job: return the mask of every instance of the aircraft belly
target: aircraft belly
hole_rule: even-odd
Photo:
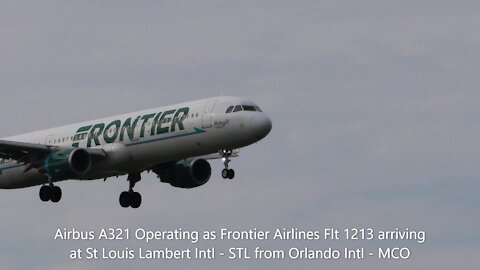
[[[205,132],[183,137],[179,137],[169,140],[160,140],[152,142],[127,146],[132,157],[137,166],[141,166],[147,169],[156,164],[163,162],[173,161],[192,157],[215,153],[224,148],[224,146],[229,144],[229,137],[224,135],[219,132],[221,130],[207,129]]]
[[[163,162],[182,159],[200,154],[205,151],[208,151],[202,145],[198,139],[185,137],[181,138],[177,138],[173,140],[158,141],[144,144],[134,145],[128,147],[134,162],[141,166],[142,165],[147,167]]]

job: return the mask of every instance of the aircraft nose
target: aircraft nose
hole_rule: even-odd
[[[251,125],[255,132],[259,138],[259,139],[263,138],[268,135],[272,128],[272,123],[270,119],[266,114],[260,113],[261,114],[257,114],[251,118]]]

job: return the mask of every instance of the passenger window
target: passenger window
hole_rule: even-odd
[[[227,113],[231,113],[234,107],[235,106],[232,106],[228,107],[228,108],[226,112]]]
[[[256,111],[255,107],[253,106],[248,105],[244,105],[242,106],[244,111]]]
[[[242,106],[239,105],[235,106],[235,107],[233,111],[234,112],[242,111]]]

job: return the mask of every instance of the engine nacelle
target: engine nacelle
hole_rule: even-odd
[[[153,171],[159,175],[162,182],[170,183],[172,186],[180,188],[193,188],[201,186],[208,182],[210,178],[211,174],[211,167],[208,161],[204,159],[186,159],[174,163],[163,165],[156,166]]]
[[[44,168],[43,166],[43,171],[51,177],[56,180],[62,180],[71,178],[83,175],[89,172],[92,163],[91,158],[88,152],[84,149],[72,148],[73,149],[58,150],[60,151],[53,152],[46,158]]]

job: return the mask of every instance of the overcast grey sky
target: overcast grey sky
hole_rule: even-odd
[[[145,174],[136,188],[144,197],[143,206],[135,211],[119,208],[118,195],[128,187],[124,178],[87,182],[68,181],[60,183],[64,196],[58,205],[40,203],[37,187],[19,190],[0,190],[0,202],[2,206],[0,257],[0,269],[166,269],[249,269],[310,269],[314,267],[388,269],[469,269],[480,263],[479,173],[480,149],[480,90],[480,22],[478,1],[331,1],[1,1],[0,6],[0,137],[184,101],[224,94],[247,97],[258,103],[273,120],[273,132],[264,140],[243,150],[232,163],[237,172],[236,181],[223,181],[220,176],[221,162],[212,162],[215,173],[210,182],[200,188],[184,191],[158,182],[153,174]],[[327,226],[425,229],[429,238],[424,245],[411,245],[415,257],[405,262],[380,262],[375,260],[336,263],[270,262],[266,264],[217,261],[197,263],[187,262],[166,263],[135,261],[105,262],[70,262],[67,255],[70,248],[85,247],[91,243],[52,241],[56,228],[94,229],[120,227],[214,229],[226,227],[239,229],[289,227],[321,229]],[[109,243],[113,247],[136,246],[142,243]]]

